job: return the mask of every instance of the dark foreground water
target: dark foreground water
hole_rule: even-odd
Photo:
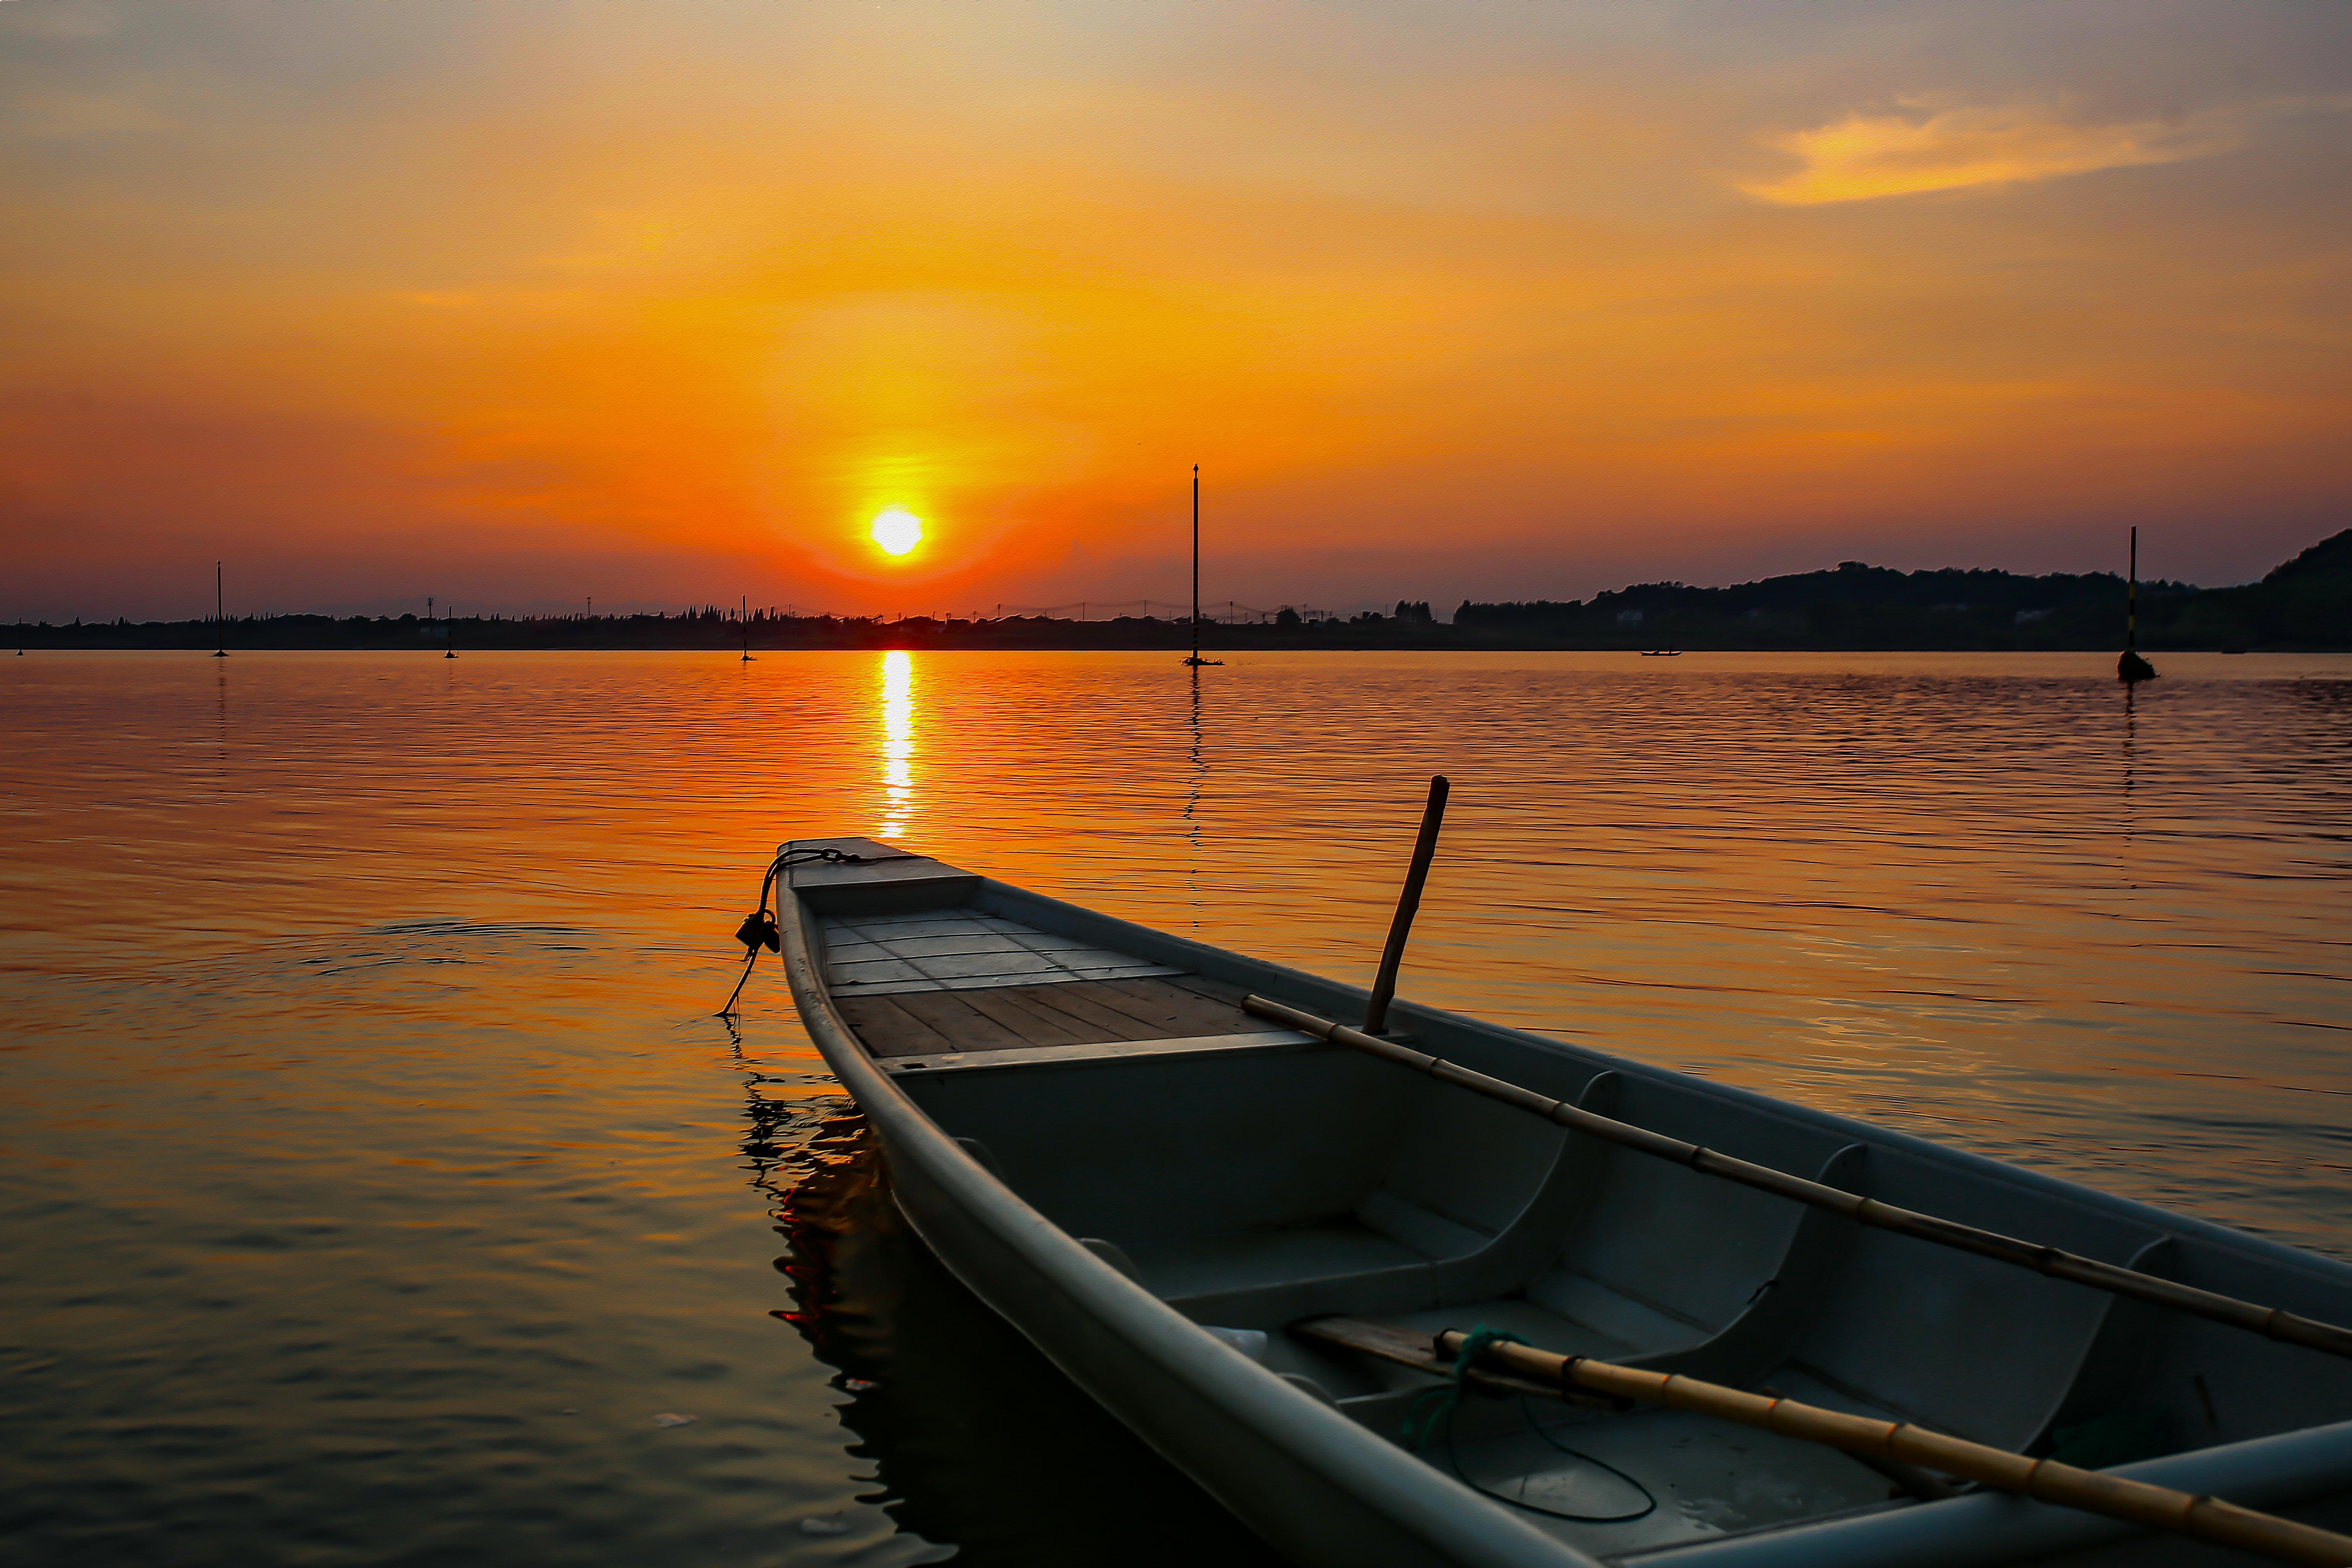
[[[1142,921],[1359,980],[1374,960],[1427,773],[1450,773],[1456,801],[1404,984],[1407,994],[1874,1120],[2351,1258],[2352,658],[2169,657],[2165,679],[2126,699],[2103,657],[1307,656],[1242,658],[1198,681],[1162,655],[118,655],[0,659],[0,1422],[15,1471],[0,1500],[0,1556],[23,1564],[677,1564],[1197,1562],[1246,1552],[1227,1521],[1097,1415],[894,1229],[850,1116],[764,972],[734,1028],[712,1017],[739,965],[730,935],[777,839],[871,833]]]

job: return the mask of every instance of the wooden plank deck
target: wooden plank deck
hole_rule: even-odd
[[[1267,1026],[1237,1006],[1240,991],[1192,974],[965,991],[943,991],[834,998],[842,1016],[874,1057],[922,1056],[1028,1047],[1262,1033]]]
[[[1003,989],[1038,984],[1173,975],[1175,969],[960,906],[895,914],[824,920],[828,974],[835,996],[894,996],[913,993]]]

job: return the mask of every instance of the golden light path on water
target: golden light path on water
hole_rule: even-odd
[[[913,810],[914,784],[912,763],[915,749],[914,663],[909,652],[891,649],[882,655],[880,675],[883,777],[886,808],[875,836],[887,840],[904,833]]]

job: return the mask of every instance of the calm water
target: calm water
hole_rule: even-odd
[[[1117,914],[1360,980],[1374,960],[1427,773],[1451,773],[1456,802],[1404,984],[1407,994],[1923,1133],[2351,1258],[2352,658],[2181,657],[2128,702],[2103,657],[1305,656],[1240,658],[1198,684],[1163,655],[465,655],[34,656],[0,661],[6,1018],[0,1416],[22,1468],[0,1506],[11,1561],[46,1563],[872,1563],[1181,1559],[1231,1546],[1225,1523],[1119,1438],[890,1229],[845,1107],[763,970],[734,1029],[711,1017],[740,963],[730,940],[770,846],[787,836],[875,833]]]

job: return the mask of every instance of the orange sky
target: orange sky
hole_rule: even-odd
[[[798,5],[772,0],[119,3],[0,3],[0,488],[27,615],[184,615],[208,608],[210,562],[227,556],[241,609],[403,609],[428,594],[484,607],[733,600],[905,612],[1181,594],[1188,464],[1207,477],[1206,595],[1259,604],[1581,595],[1638,578],[1721,582],[1843,559],[2051,570],[2115,565],[2121,526],[2140,522],[2149,570],[2212,583],[2251,576],[2352,517],[2347,301],[2352,300],[2352,12],[2302,4],[1566,4]],[[923,516],[926,544],[894,561],[865,538],[887,506]]]

